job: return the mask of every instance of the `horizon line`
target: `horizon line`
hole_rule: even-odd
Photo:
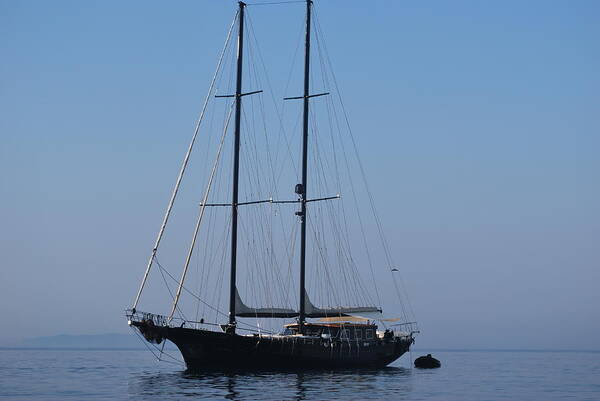
[[[527,353],[544,352],[567,353],[580,353],[584,352],[591,353],[600,353],[600,349],[542,349],[520,348],[509,348],[505,349],[499,348],[431,348],[427,349],[421,348],[417,348],[410,351],[413,352],[425,352],[429,351],[438,352],[520,352]],[[70,350],[75,351],[138,351],[142,350],[146,352],[147,348],[141,347],[138,348],[134,347],[70,347],[34,347],[18,346],[14,347],[4,346],[0,346],[0,350],[46,350],[50,351],[55,350],[61,350],[66,351]]]

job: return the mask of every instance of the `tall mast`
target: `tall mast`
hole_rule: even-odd
[[[236,318],[235,298],[236,290],[236,271],[237,237],[237,213],[238,201],[239,167],[240,129],[242,90],[243,43],[244,15],[244,11],[246,4],[240,1],[239,4],[239,24],[238,35],[237,58],[237,71],[235,101],[235,124],[234,147],[233,183],[231,208],[232,218],[231,243],[231,261],[230,284],[229,330],[231,333],[235,332]]]
[[[303,141],[302,164],[302,188],[300,188],[301,203],[301,210],[299,214],[301,221],[301,238],[300,261],[300,291],[299,322],[299,332],[304,334],[305,312],[305,275],[306,253],[306,219],[307,183],[307,165],[309,109],[309,83],[310,61],[310,40],[311,36],[310,32],[311,24],[311,10],[312,0],[306,0],[306,21],[305,44],[304,86],[303,103]]]

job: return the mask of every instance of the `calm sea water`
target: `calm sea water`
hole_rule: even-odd
[[[600,353],[569,352],[437,352],[433,355],[442,361],[442,368],[433,370],[411,369],[410,355],[405,355],[391,367],[377,371],[307,372],[190,375],[176,364],[158,363],[148,351],[68,351],[46,350],[0,350],[0,400],[172,400],[195,399],[270,400],[519,400],[600,400]],[[413,352],[413,360],[419,355]]]

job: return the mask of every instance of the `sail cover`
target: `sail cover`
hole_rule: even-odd
[[[291,309],[277,308],[252,308],[245,305],[242,300],[236,287],[235,293],[236,298],[235,302],[236,316],[241,317],[275,318],[287,318],[299,316],[298,312]]]
[[[364,318],[368,316],[371,320],[378,320],[376,316],[381,316],[382,310],[374,306],[358,307],[346,307],[324,308],[319,308],[313,305],[305,291],[305,311],[306,317],[313,318],[328,318],[344,316],[359,316]],[[255,308],[245,305],[240,296],[236,287],[236,317],[280,318],[288,318],[300,316],[298,312],[292,309],[278,308]]]
[[[379,308],[373,306],[361,307],[347,307],[325,308],[326,309],[319,308],[313,305],[310,300],[307,293],[305,291],[305,308],[306,316],[312,318],[324,318],[337,316],[358,315],[363,315],[369,313],[377,313],[381,314],[382,310]]]

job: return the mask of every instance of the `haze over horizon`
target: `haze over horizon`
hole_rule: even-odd
[[[600,85],[600,6],[596,1],[483,3],[468,1],[409,4],[379,1],[356,3],[335,0],[315,2],[330,53],[381,217],[422,331],[416,348],[600,349],[600,255],[600,123],[598,118]],[[168,6],[158,2],[0,2],[0,48],[4,61],[0,67],[1,221],[0,313],[6,322],[0,335],[0,346],[16,345],[25,338],[63,334],[128,333],[124,312],[135,294],[235,7],[236,2],[187,1]],[[260,28],[277,41],[280,36],[293,39],[302,15],[301,5],[280,7],[249,7],[255,20],[273,22]]]

